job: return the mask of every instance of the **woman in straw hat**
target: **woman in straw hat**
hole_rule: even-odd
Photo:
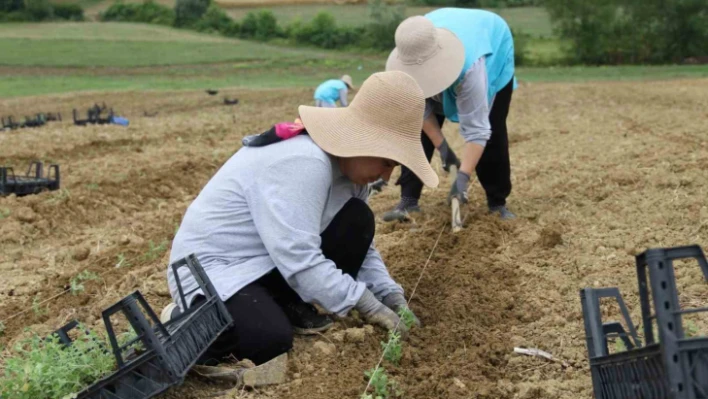
[[[494,13],[482,10],[443,8],[422,16],[410,17],[401,23],[395,33],[396,47],[389,56],[386,69],[406,72],[416,80],[423,90],[426,102],[422,139],[427,158],[431,159],[435,147],[439,150],[445,171],[453,164],[459,168],[456,180],[447,198],[457,197],[462,203],[467,202],[467,189],[473,169],[485,191],[490,212],[498,212],[504,220],[515,217],[506,207],[506,199],[511,191],[510,166],[506,121],[514,85],[514,45],[510,29],[504,20]],[[401,184],[401,201],[394,209],[384,215],[384,221],[405,220],[409,212],[419,211],[418,203],[423,184],[405,165],[397,184]],[[465,141],[461,163],[450,148],[441,132],[441,126],[445,118],[459,123],[459,131]]]
[[[394,71],[374,74],[366,80],[349,107],[335,109],[299,106],[300,123],[279,123],[264,133],[244,139],[245,146],[233,155],[210,180],[187,210],[172,245],[170,263],[195,253],[234,320],[234,326],[218,338],[201,362],[216,361],[230,354],[260,364],[288,351],[292,347],[293,333],[313,334],[332,326],[331,318],[321,314],[310,304],[317,304],[328,312],[343,316],[355,308],[367,322],[389,329],[400,328],[397,312],[408,307],[401,286],[392,279],[381,257],[373,245],[375,227],[374,216],[367,204],[367,185],[381,177],[388,178],[396,165],[405,165],[428,186],[436,187],[439,179],[425,157],[419,135],[425,105],[422,91],[413,78],[404,73]],[[197,287],[191,275],[181,271],[179,277],[185,293]],[[172,297],[179,303],[175,276],[169,270],[168,282]],[[173,303],[163,311],[162,319],[167,321],[181,312]],[[193,305],[205,299],[196,293],[186,299]]]
[[[346,107],[348,104],[347,96],[349,91],[354,89],[352,78],[348,75],[343,75],[341,78],[328,80],[320,84],[315,91],[314,96],[316,107],[336,108],[336,102],[339,101],[342,107]]]

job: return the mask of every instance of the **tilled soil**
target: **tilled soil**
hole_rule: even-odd
[[[483,193],[477,182],[473,183],[463,231],[453,235],[447,227],[450,216],[445,200],[449,184],[423,192],[423,212],[413,223],[378,224],[376,242],[393,276],[410,294],[417,286],[411,306],[424,324],[406,340],[401,365],[383,364],[405,398],[588,398],[592,395],[578,291],[585,286],[619,286],[637,324],[639,320],[633,255],[647,248],[694,244],[708,246],[708,80],[639,83],[523,84],[514,95],[509,121],[514,190],[508,204],[519,218],[504,222],[487,214]],[[0,319],[5,327],[0,344],[9,346],[34,332],[44,334],[75,318],[99,328],[101,310],[138,288],[157,310],[170,301],[165,279],[169,244],[185,210],[207,180],[239,146],[242,136],[262,131],[274,122],[294,119],[297,104],[310,102],[310,90],[268,91],[229,91],[242,102],[230,107],[202,92],[86,94],[33,97],[0,101],[1,115],[61,111],[67,120],[73,107],[84,109],[102,100],[130,119],[131,125],[76,127],[69,122],[53,122],[42,128],[0,133],[0,163],[22,170],[34,159],[61,164],[62,190],[33,196],[0,198]],[[172,398],[241,397],[264,398],[358,398],[367,384],[362,372],[377,365],[385,332],[367,328],[355,317],[347,317],[322,336],[297,339],[290,360],[288,383],[259,391],[235,391],[194,378],[166,395]],[[694,263],[677,266],[678,282],[684,304],[706,304],[708,291]],[[378,216],[397,202],[398,188],[392,183],[370,201]],[[544,349],[568,365],[512,354],[515,346]],[[56,296],[69,288],[71,279],[86,270],[99,274],[100,280],[84,282],[85,291]],[[452,125],[445,131],[454,148],[463,145]],[[698,318],[694,325],[705,334],[708,320]],[[318,341],[334,344],[334,352],[324,351]],[[606,315],[617,315],[613,307],[606,305]],[[156,117],[145,117],[145,111],[159,111]],[[433,164],[442,173],[436,156]]]

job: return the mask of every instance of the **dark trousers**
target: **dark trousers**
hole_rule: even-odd
[[[504,205],[512,189],[510,169],[510,161],[508,143],[508,135],[506,121],[508,115],[513,89],[513,78],[501,91],[497,93],[489,116],[492,133],[476,168],[476,174],[486,194],[489,207]],[[401,187],[401,196],[419,199],[421,195],[423,184],[414,173],[402,165],[401,175],[397,182]],[[424,132],[421,132],[422,142],[426,156],[430,162],[435,149],[433,144]],[[441,128],[446,118],[442,115],[436,115]]]
[[[212,364],[230,355],[240,359],[249,359],[258,365],[290,350],[293,342],[293,329],[281,306],[290,301],[302,301],[276,269],[258,280],[245,287],[226,301],[225,305],[234,320],[234,325],[220,336],[200,360],[200,364]],[[365,202],[353,197],[345,204],[322,234],[321,248],[324,256],[334,262],[337,268],[356,279],[358,273],[369,249],[375,233],[375,221],[373,213]],[[202,297],[195,300],[195,304],[205,299]]]

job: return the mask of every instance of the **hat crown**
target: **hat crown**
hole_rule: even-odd
[[[422,122],[425,106],[425,102],[422,90],[411,76],[403,72],[396,71],[374,73],[363,83],[348,108],[370,124],[375,126],[390,127],[396,131],[411,131],[410,138],[414,140],[419,140],[419,132],[422,127]]]
[[[430,20],[422,16],[415,16],[406,19],[399,25],[395,33],[395,41],[398,52],[398,58],[405,64],[422,64],[438,52],[440,48],[437,29]]]

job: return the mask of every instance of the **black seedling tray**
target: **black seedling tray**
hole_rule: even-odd
[[[43,171],[43,162],[35,161],[29,165],[26,175],[22,176],[15,175],[13,167],[0,167],[0,196],[13,194],[20,196],[35,194],[45,191],[51,191],[58,190],[60,186],[60,172],[59,165],[53,164],[49,166],[49,174],[45,177]]]
[[[179,317],[163,324],[138,290],[103,312],[103,319],[111,346],[111,350],[116,360],[117,370],[112,374],[96,382],[78,394],[76,399],[146,399],[151,398],[182,382],[186,374],[198,359],[223,331],[230,327],[233,321],[231,317],[203,269],[194,254],[171,265],[176,277],[178,269],[186,267],[196,280],[198,288],[191,292],[184,293],[178,278],[177,282],[182,303],[186,303],[186,296],[200,289],[207,300],[198,306],[190,308]],[[138,336],[123,345],[119,345],[111,316],[121,312]],[[72,342],[68,333],[78,325],[73,321],[57,331],[61,341],[68,345]]]
[[[655,398],[660,399],[708,399],[708,337],[687,337],[684,331],[682,315],[708,312],[708,308],[681,309],[674,272],[673,261],[677,259],[692,258],[697,260],[704,276],[708,281],[708,263],[700,246],[651,249],[635,257],[645,343],[641,343],[618,288],[585,288],[580,292],[595,399]],[[601,298],[616,298],[629,331],[625,331],[621,324],[616,322],[602,324],[600,305]],[[628,351],[609,354],[608,337],[620,337]],[[658,338],[654,334],[654,328],[658,329]],[[653,300],[653,315],[650,295]]]

